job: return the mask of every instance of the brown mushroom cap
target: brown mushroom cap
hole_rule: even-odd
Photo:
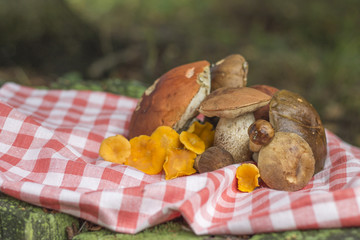
[[[265,145],[269,143],[274,136],[275,132],[275,131],[273,127],[270,122],[267,121],[262,119],[257,119],[248,129],[248,134],[251,142],[252,142],[259,145]]]
[[[299,135],[307,141],[312,149],[316,161],[315,172],[316,173],[323,169],[327,153],[327,142],[324,128],[319,115],[313,106],[308,101],[298,94],[285,90],[281,90],[274,95],[270,103],[270,108],[269,113],[270,121],[276,131],[297,133]]]
[[[243,114],[255,111],[257,109],[268,104],[272,97],[254,88],[242,87],[240,88],[221,88],[214,91],[208,95],[200,105],[199,109],[200,113],[201,113],[208,117],[212,117],[216,116],[222,118],[234,118]]]
[[[159,126],[169,126],[179,131],[198,114],[197,109],[202,100],[210,93],[210,82],[209,69],[210,63],[206,61],[199,61],[177,67],[167,72],[154,82],[154,84],[147,89],[139,101],[138,105],[133,114],[130,122],[128,138],[132,138],[141,135],[149,135]]]
[[[219,88],[226,87],[245,87],[247,83],[248,64],[243,56],[236,54],[232,54],[221,60],[216,63],[211,69],[211,92]]]
[[[296,133],[284,132],[277,132],[271,142],[267,145],[262,147],[258,156],[258,166],[262,180],[271,188],[279,190],[290,191],[296,191],[306,186],[314,174],[315,164],[315,160],[311,149],[308,143]]]
[[[218,146],[213,146],[205,150],[201,155],[197,156],[197,157],[194,164],[195,169],[200,173],[208,172],[216,170],[232,164],[234,164],[234,160],[232,156],[229,152]]]

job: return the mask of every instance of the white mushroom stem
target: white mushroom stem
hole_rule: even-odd
[[[251,152],[249,149],[249,143],[248,128],[255,120],[253,113],[250,112],[239,116],[235,118],[220,118],[220,119],[216,128],[214,140],[214,145],[219,146],[231,153],[236,163],[247,161],[251,159]]]

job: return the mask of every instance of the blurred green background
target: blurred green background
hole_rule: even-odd
[[[188,0],[32,0],[0,0],[0,82],[14,81],[24,85],[111,91],[123,94],[127,82],[141,89],[132,96],[139,96],[145,87],[149,85],[158,77],[173,67],[190,62],[205,59],[213,63],[232,53],[242,54],[247,60],[250,66],[248,84],[266,84],[296,92],[302,95],[313,104],[320,114],[325,126],[349,143],[360,146],[360,1],[353,0],[333,1],[320,0],[316,1],[304,0],[286,1]]]

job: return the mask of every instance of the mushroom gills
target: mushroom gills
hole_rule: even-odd
[[[195,96],[193,98],[183,114],[180,119],[173,127],[177,132],[180,132],[186,130],[193,123],[194,119],[198,114],[198,111],[199,103],[201,103],[210,92],[210,82],[209,67],[206,67],[203,72],[199,74],[197,82],[200,86],[199,90]]]

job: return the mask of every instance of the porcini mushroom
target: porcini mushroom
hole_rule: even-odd
[[[242,87],[244,88],[221,88],[216,90],[206,97],[204,101],[200,105],[199,112],[208,117],[212,117],[216,116],[220,118],[215,131],[214,144],[215,146],[219,146],[231,153],[236,163],[237,162],[242,162],[250,160],[251,153],[248,146],[249,143],[248,128],[255,120],[253,113],[255,110],[269,103],[271,98],[270,96],[252,88]]]
[[[154,82],[154,84],[147,89],[139,101],[130,121],[129,132],[129,138],[141,135],[150,135],[158,126],[169,126],[179,132],[187,127],[190,122],[198,114],[197,109],[201,102],[210,92],[210,63],[206,61],[200,61],[177,67],[167,72]]]
[[[262,146],[268,144],[272,139],[274,137],[275,131],[270,122],[267,121],[262,119],[257,119],[254,123],[250,125],[248,129],[249,141],[249,149],[253,152],[259,152]]]
[[[211,69],[211,92],[219,88],[226,87],[245,87],[247,83],[248,64],[243,56],[236,54],[232,54],[221,60],[217,62]]]
[[[213,146],[209,148],[195,159],[194,168],[200,173],[208,172],[216,170],[225,167],[229,165],[234,164],[234,160],[232,156],[229,152],[218,146]]]
[[[306,186],[314,174],[315,166],[315,161],[312,150],[306,141],[296,133],[284,132],[276,132],[274,137],[268,145],[262,147],[259,153],[258,160],[258,166],[262,180],[272,189],[287,191],[296,191]]]
[[[292,132],[301,136],[304,140],[308,142],[313,152],[316,161],[315,168],[315,174],[323,169],[327,153],[327,142],[324,128],[319,115],[313,106],[303,97],[296,93],[286,90],[281,90],[274,95],[269,105],[270,107],[269,113],[270,121],[276,131],[287,132]]]

